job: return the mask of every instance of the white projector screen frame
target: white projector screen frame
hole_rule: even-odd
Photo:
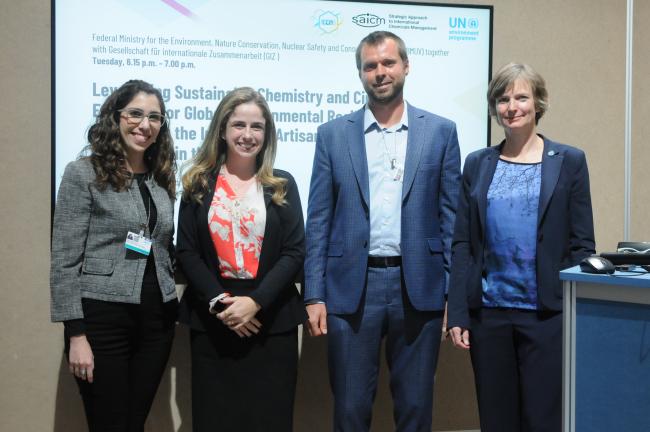
[[[202,0],[52,0],[53,76],[52,204],[66,164],[77,157],[86,143],[86,134],[99,108],[110,91],[130,79],[144,79],[163,91],[180,168],[191,158],[192,150],[201,145],[201,137],[223,93],[240,86],[250,86],[263,92],[275,116],[279,139],[276,166],[293,174],[299,186],[302,203],[306,206],[310,180],[316,128],[331,117],[345,114],[363,107],[365,96],[356,68],[354,52],[360,40],[373,30],[389,30],[403,38],[409,51],[410,71],[405,88],[405,98],[411,104],[451,119],[457,122],[462,161],[469,152],[489,145],[489,119],[485,94],[491,73],[493,8],[489,6],[411,3],[304,0],[240,0],[233,2]]]

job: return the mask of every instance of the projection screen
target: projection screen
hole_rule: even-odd
[[[77,157],[86,143],[85,135],[106,96],[127,80],[136,78],[148,81],[161,90],[165,100],[179,166],[186,165],[202,141],[212,115],[222,97],[234,87],[250,86],[260,91],[267,99],[275,117],[279,144],[276,167],[289,171],[296,177],[304,207],[307,202],[316,130],[321,123],[361,108],[366,100],[356,67],[354,53],[360,40],[373,30],[389,30],[400,36],[407,45],[410,64],[405,90],[408,103],[451,119],[457,123],[462,159],[471,151],[488,145],[489,122],[485,97],[491,69],[492,10],[491,6],[441,5],[437,4],[301,0],[255,1],[160,0],[58,0],[53,2],[53,182],[53,200],[66,164]]]

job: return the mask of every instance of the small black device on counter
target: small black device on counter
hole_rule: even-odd
[[[619,242],[617,246],[617,252],[622,253],[649,254],[650,254],[650,242]]]
[[[613,274],[615,271],[615,267],[613,263],[607,259],[597,255],[593,255],[585,258],[580,262],[580,267],[581,271],[586,273],[605,274]]]
[[[634,265],[639,266],[646,265],[650,265],[650,242],[619,242],[617,248],[617,252],[603,252],[599,255],[617,266],[630,266]]]

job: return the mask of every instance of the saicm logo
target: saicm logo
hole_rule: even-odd
[[[365,27],[376,27],[386,22],[385,18],[380,17],[369,13],[361,14],[352,17],[352,22],[360,26]]]

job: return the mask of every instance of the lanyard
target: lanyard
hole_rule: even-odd
[[[146,223],[140,223],[140,230],[139,235],[143,237],[145,232],[149,226],[150,217],[150,213],[151,197],[149,193],[147,193]],[[139,220],[143,220],[142,216],[141,216],[139,207],[134,199],[130,190],[129,191],[129,196],[136,210]],[[138,181],[136,176],[136,183],[138,186],[138,193],[142,194],[140,188],[147,178],[143,178],[142,182]]]

